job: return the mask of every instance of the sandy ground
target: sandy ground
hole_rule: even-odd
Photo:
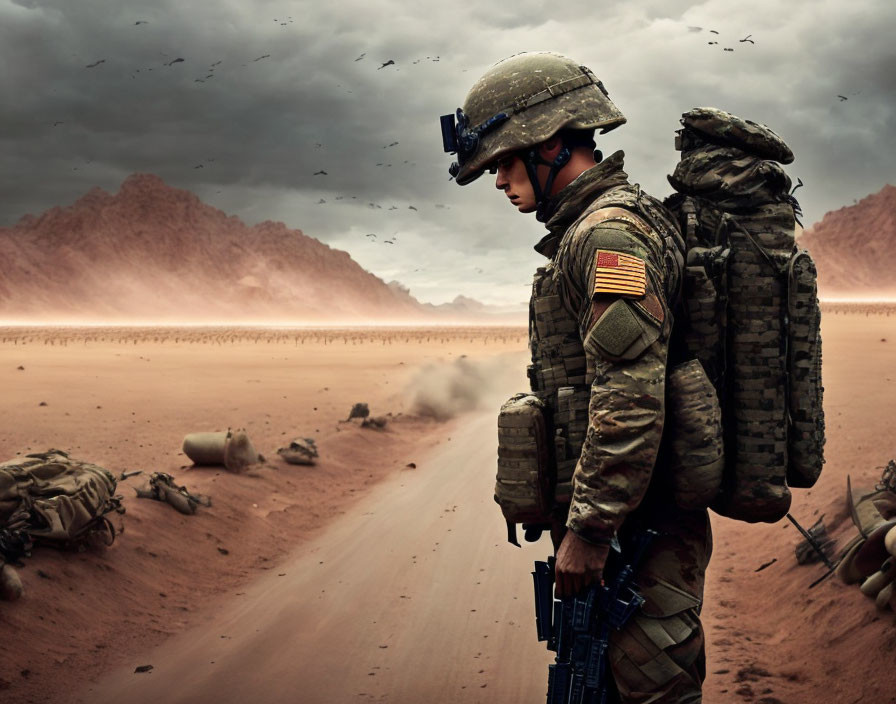
[[[11,393],[0,401],[0,449],[4,456],[56,444],[114,469],[149,468],[170,471],[190,486],[213,494],[215,505],[194,517],[182,517],[160,503],[128,500],[124,534],[104,554],[37,552],[21,572],[28,593],[23,600],[0,607],[0,700],[28,702],[246,701],[533,702],[543,701],[549,654],[535,641],[529,573],[532,561],[547,555],[547,540],[519,551],[506,545],[499,513],[490,498],[494,459],[494,403],[523,385],[524,337],[494,333],[489,341],[475,335],[386,341],[236,341],[202,349],[200,343],[96,341],[60,349],[34,340],[22,349],[0,333],[0,381]],[[797,565],[792,553],[799,536],[791,525],[755,526],[714,518],[715,546],[703,611],[709,652],[707,702],[891,702],[896,691],[890,653],[896,643],[892,613],[880,614],[858,590],[831,579],[808,591],[823,567]],[[847,473],[858,486],[872,486],[896,451],[890,430],[896,409],[896,315],[826,314],[824,326],[828,464],[815,489],[795,492],[793,514],[806,525],[824,513],[829,530],[844,543],[854,533],[843,505]],[[311,471],[274,462],[248,476],[180,468],[179,441],[185,431],[245,425],[261,451],[268,453],[288,436],[316,434],[325,460]],[[461,353],[479,370],[480,410],[455,402],[459,415],[444,423],[409,416],[409,387],[440,378],[429,398],[471,398],[453,382]],[[355,400],[369,400],[374,413],[401,412],[382,434],[336,424]],[[135,674],[135,666],[153,664],[152,673]],[[418,367],[439,361],[420,378]]]
[[[409,414],[416,404],[431,413],[448,417],[474,408],[510,374],[523,378],[524,329],[476,329],[331,331],[108,329],[82,330],[0,329],[0,458],[57,447],[118,472],[137,469],[168,472],[192,490],[212,495],[213,507],[185,517],[164,504],[133,498],[138,476],[120,485],[127,513],[112,521],[125,530],[105,553],[37,550],[20,571],[27,595],[19,602],[0,604],[0,702],[64,702],[69,691],[127,657],[204,621],[215,596],[234,595],[260,574],[273,571],[285,555],[352,507],[368,488],[389,474],[426,471],[419,458],[426,449],[450,436],[452,422]],[[270,463],[242,476],[211,468],[191,469],[179,449],[185,433],[242,426]],[[322,458],[315,468],[286,465],[274,451],[294,437],[315,437]],[[373,415],[394,414],[383,433],[340,422],[357,401],[368,402]]]

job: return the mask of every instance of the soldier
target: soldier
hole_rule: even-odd
[[[664,430],[666,369],[679,361],[672,335],[673,313],[680,293],[682,240],[675,222],[661,203],[627,181],[621,150],[604,159],[594,148],[594,130],[604,133],[627,121],[590,69],[555,53],[520,53],[494,65],[471,89],[453,127],[458,159],[450,171],[459,185],[467,185],[487,170],[496,175],[495,185],[521,213],[534,213],[549,231],[534,247],[548,262],[536,271],[530,305],[531,387],[549,409],[557,435],[555,459],[557,479],[551,533],[556,553],[555,581],[557,596],[569,596],[600,579],[612,538],[649,527],[658,532],[636,578],[645,602],[640,612],[610,639],[609,662],[619,702],[700,702],[705,669],[704,638],[699,618],[705,571],[712,549],[707,510],[684,511],[673,503],[669,489]]]

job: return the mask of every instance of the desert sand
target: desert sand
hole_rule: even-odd
[[[169,472],[190,488],[213,495],[213,506],[187,518],[161,503],[133,499],[132,478],[121,485],[127,513],[114,521],[125,528],[112,547],[73,554],[39,549],[20,572],[27,592],[21,601],[0,604],[0,699],[19,702],[282,702],[543,702],[549,654],[535,639],[530,566],[550,551],[547,539],[519,550],[507,545],[500,513],[491,499],[495,454],[494,417],[501,399],[525,387],[526,331],[519,329],[312,331],[242,330],[61,330],[0,329],[0,457],[56,446],[109,468]],[[808,591],[824,567],[797,565],[792,551],[799,537],[789,522],[754,527],[714,517],[715,551],[708,578],[704,617],[709,657],[706,702],[891,701],[895,683],[892,676],[893,614],[879,614],[859,590],[830,579]],[[854,533],[845,510],[846,474],[859,486],[871,486],[896,452],[890,429],[896,409],[896,310],[829,310],[823,319],[825,400],[828,423],[827,467],[815,489],[795,492],[792,513],[807,526],[821,515],[841,545]],[[184,433],[244,426],[269,463],[240,476],[211,468],[190,469],[179,450]],[[316,437],[322,460],[314,468],[285,465],[273,451],[296,435]],[[355,401],[368,401],[374,414],[394,414],[383,433],[340,422]],[[140,665],[154,665],[150,673],[133,672]]]

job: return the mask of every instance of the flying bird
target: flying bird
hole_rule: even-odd
[[[713,33],[718,35],[719,33],[718,31],[714,30],[709,30],[710,33]]]
[[[361,60],[366,56],[366,52],[364,52],[358,57],[354,60],[356,62]]]
[[[254,59],[253,58],[253,62],[256,62],[263,59],[271,57],[270,56],[270,54],[266,54]]]
[[[186,60],[182,58],[176,58],[170,62],[165,65],[170,66],[176,63],[183,62]]]
[[[396,210],[398,209],[397,206],[392,205],[388,210]]]
[[[60,125],[65,123],[62,121],[56,121],[55,123],[54,121],[53,127]]]
[[[192,168],[197,169],[204,168],[204,165],[202,164],[200,164],[195,166]]]
[[[732,48],[725,47],[723,51],[732,52],[735,50]]]
[[[379,70],[386,67],[386,66],[393,65],[395,64],[394,60],[391,60],[391,59],[381,65],[377,70]]]
[[[210,68],[212,68],[222,63],[222,60],[220,60],[216,62],[212,64],[211,64]]]
[[[146,24],[149,22],[145,20],[139,20],[135,22],[135,26],[137,25]]]
[[[710,41],[709,40],[708,45],[716,45],[719,43],[716,41]]]
[[[326,203],[325,199],[321,198],[318,202],[318,204],[322,204]]]
[[[744,38],[739,40],[740,43],[748,42],[755,45],[755,41],[749,38],[753,35],[749,34]]]
[[[409,209],[417,211],[418,210],[415,206],[411,205],[410,204]]]
[[[101,59],[91,64],[86,65],[85,67],[88,68],[92,68],[97,66],[103,63],[105,63],[105,59]]]
[[[321,170],[317,172],[316,172],[313,174],[314,176],[319,175],[328,175],[326,171],[325,170]]]
[[[840,99],[841,102],[844,101],[848,100],[848,98],[842,95],[837,94],[839,95],[836,96]]]
[[[394,241],[392,240],[383,240],[383,243],[388,244],[394,244]]]
[[[377,237],[376,234],[372,233],[368,234],[367,233],[366,237],[371,238],[369,237],[375,238]]]

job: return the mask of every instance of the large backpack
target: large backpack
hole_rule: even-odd
[[[697,108],[683,115],[676,143],[682,157],[669,181],[677,192],[664,203],[678,217],[687,250],[682,306],[676,321],[676,336],[686,356],[699,359],[718,393],[723,422],[725,462],[722,489],[711,507],[722,515],[751,522],[775,522],[787,514],[791,501],[789,487],[810,488],[816,481],[823,465],[824,417],[822,408],[820,319],[815,266],[807,251],[797,248],[794,235],[798,205],[790,192],[791,182],[780,165],[792,162],[793,154],[780,137],[766,127],[713,108]]]
[[[30,454],[22,458],[0,463],[0,531],[5,531],[8,539],[11,533],[26,536],[34,541],[61,547],[75,545],[96,532],[102,535],[107,542],[114,537],[114,530],[105,515],[114,510],[121,511],[120,498],[115,495],[117,483],[115,478],[108,470],[87,462],[71,458],[62,450],[48,450],[47,452]]]

